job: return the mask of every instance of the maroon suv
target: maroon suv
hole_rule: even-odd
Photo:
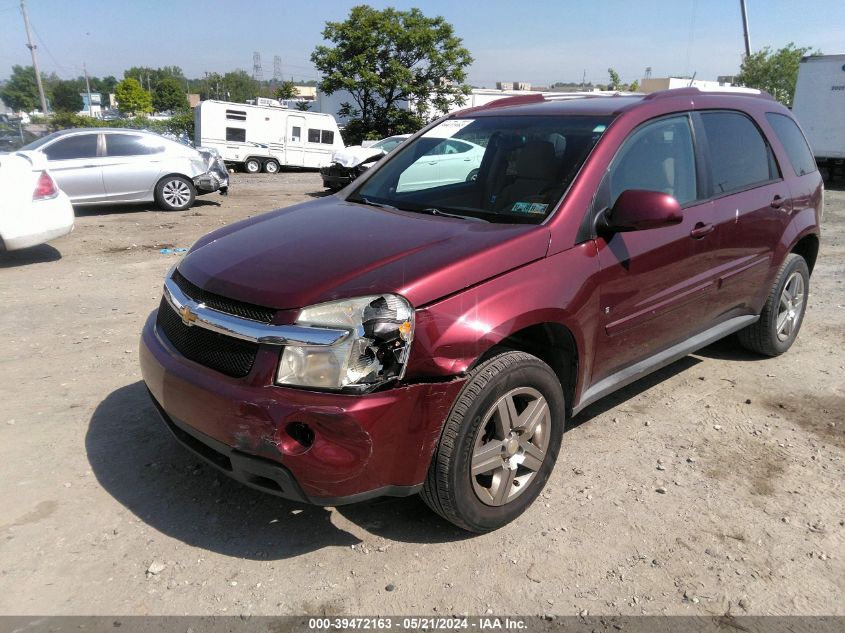
[[[468,531],[497,529],[523,512],[540,493],[556,461],[566,418],[610,392],[733,332],[745,347],[770,357],[788,350],[800,329],[818,246],[823,185],[807,143],[788,110],[763,94],[709,93],[684,88],[647,95],[576,98],[519,97],[456,113],[429,125],[337,195],[267,213],[216,231],[199,240],[166,279],[162,303],[145,324],[141,346],[142,373],[156,406],[175,437],[201,457],[243,483],[286,498],[323,505],[336,505],[383,495],[420,495],[438,513]]]

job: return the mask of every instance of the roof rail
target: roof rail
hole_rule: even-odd
[[[767,92],[751,88],[732,86],[722,86],[712,89],[708,88],[692,87],[675,88],[656,91],[645,96],[645,100],[657,100],[667,98],[690,96],[698,96],[708,94],[722,94],[736,96],[754,97],[774,100],[774,98]]]
[[[519,105],[535,103],[544,101],[542,93],[537,93],[527,95],[507,96],[503,97],[484,104],[460,109],[456,112],[466,113],[479,111],[507,105]]]

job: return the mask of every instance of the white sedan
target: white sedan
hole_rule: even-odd
[[[403,171],[398,181],[397,192],[406,192],[472,181],[476,179],[481,162],[485,152],[485,148],[469,141],[447,138],[431,147],[428,151]]]
[[[146,131],[115,128],[80,128],[57,131],[23,147],[20,151],[28,154],[36,152],[46,156],[51,171],[60,187],[70,198],[74,205],[99,205],[110,203],[156,202],[165,211],[178,211],[191,207],[196,196],[218,191],[225,195],[228,189],[229,177],[225,165],[216,150],[203,147],[195,149]]]
[[[60,190],[47,168],[46,160],[38,155],[0,154],[0,250],[16,250],[40,244],[71,232],[74,227],[74,212],[68,196]]]

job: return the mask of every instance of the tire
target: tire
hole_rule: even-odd
[[[790,348],[798,334],[805,314],[809,285],[809,271],[805,260],[798,254],[790,253],[782,265],[758,321],[738,333],[739,342],[746,348],[763,355],[772,357],[782,354]]]
[[[492,357],[472,371],[447,418],[420,496],[430,508],[447,520],[468,531],[482,533],[498,529],[521,515],[541,492],[554,466],[560,446],[565,420],[564,398],[558,378],[548,365],[528,353],[510,351]],[[534,428],[529,431],[524,430],[526,424]],[[473,462],[478,472],[472,474]]]
[[[260,172],[262,166],[261,161],[256,158],[249,158],[244,161],[244,172],[254,174]]]
[[[155,195],[156,201],[161,208],[166,211],[179,211],[187,209],[193,205],[196,195],[196,189],[191,181],[181,176],[172,175],[161,179],[157,184],[155,188]]]
[[[465,180],[465,182],[473,182],[477,181],[479,170],[477,167],[469,172]]]
[[[280,170],[280,164],[274,159],[269,159],[264,163],[263,170],[265,173],[274,174],[278,173]]]

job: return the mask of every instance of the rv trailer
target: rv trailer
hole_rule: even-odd
[[[240,104],[214,100],[205,100],[195,108],[195,145],[214,148],[218,150],[226,163],[240,167],[249,173],[265,172],[276,173],[283,166],[313,168],[319,168],[330,164],[333,151],[344,148],[336,120],[332,115],[290,109],[267,105]]]

